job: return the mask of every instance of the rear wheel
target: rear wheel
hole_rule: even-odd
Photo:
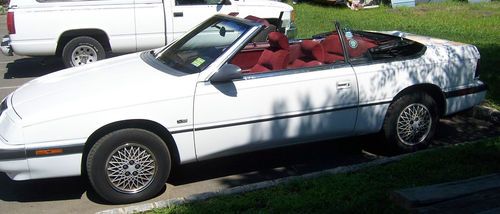
[[[424,93],[414,93],[412,94],[405,95],[392,103],[387,112],[384,123],[384,132],[388,141],[393,147],[405,152],[409,152],[418,150],[427,147],[430,143],[434,135],[438,120],[438,112],[436,104],[432,97]]]
[[[102,59],[106,58],[105,51],[102,45],[95,39],[91,37],[85,36],[81,36],[75,38],[71,40],[64,46],[62,54],[63,61],[66,67],[70,67],[81,66],[86,64],[95,62]]]
[[[162,139],[153,133],[142,129],[123,129],[111,133],[98,140],[89,152],[87,159],[87,166],[88,177],[95,191],[104,199],[112,203],[128,203],[146,200],[153,197],[160,192],[165,184],[170,172],[171,164],[170,155],[168,149]]]

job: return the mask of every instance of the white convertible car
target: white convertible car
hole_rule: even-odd
[[[121,56],[86,66],[59,71],[36,79],[24,85],[5,98],[1,104],[0,127],[0,170],[14,180],[22,180],[85,175],[100,196],[113,203],[128,203],[154,197],[166,183],[172,164],[182,164],[262,149],[327,139],[381,132],[386,135],[389,144],[404,151],[412,151],[427,146],[433,137],[439,117],[470,108],[485,99],[486,87],[478,78],[477,64],[480,57],[477,48],[471,45],[398,32],[367,32],[344,29],[337,23],[331,32],[300,40],[289,40],[281,33],[268,29],[274,29],[263,19],[246,20],[217,14],[169,46],[157,50]],[[267,38],[267,42],[258,42],[254,38]]]

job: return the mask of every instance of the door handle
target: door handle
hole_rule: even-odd
[[[350,81],[346,81],[344,82],[337,82],[337,89],[346,89],[351,87],[351,85]]]
[[[174,17],[183,17],[183,12],[175,12],[173,13]]]

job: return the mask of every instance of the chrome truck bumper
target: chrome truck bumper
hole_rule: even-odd
[[[0,48],[3,54],[7,56],[13,56],[13,53],[11,45],[11,41],[9,35],[5,35],[2,39],[1,45]]]

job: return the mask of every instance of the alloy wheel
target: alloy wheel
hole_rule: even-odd
[[[412,146],[420,143],[424,141],[429,134],[432,124],[432,119],[431,114],[429,110],[425,105],[418,103],[414,103],[404,108],[402,112],[398,116],[396,129],[399,140],[404,144]]]
[[[107,174],[108,181],[115,190],[124,193],[136,193],[141,191],[148,187],[152,182],[157,170],[157,161],[152,152],[144,146],[134,143],[127,143],[115,149],[108,158],[105,169]]]

